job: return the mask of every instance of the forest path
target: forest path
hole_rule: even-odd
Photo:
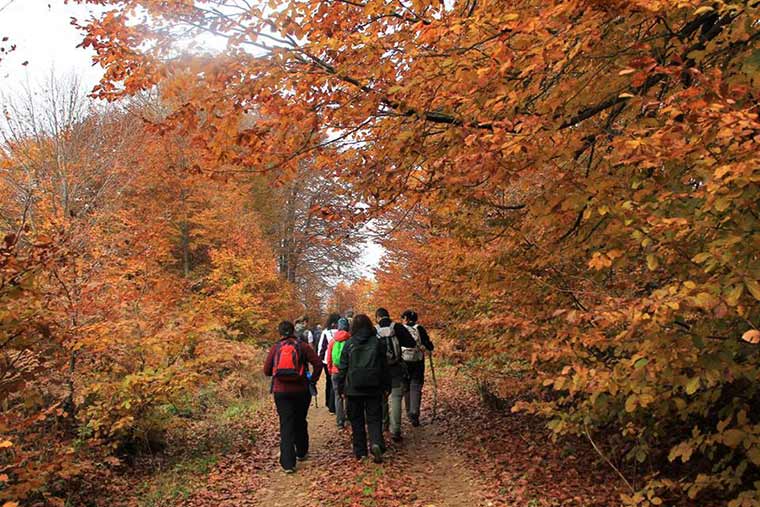
[[[312,404],[308,414],[309,425],[310,445],[309,458],[305,461],[297,463],[297,473],[288,475],[279,467],[279,447],[273,447],[270,457],[273,463],[277,464],[265,477],[255,497],[255,505],[275,507],[289,507],[314,506],[313,490],[320,487],[320,483],[327,477],[328,471],[327,465],[330,457],[329,440],[330,433],[338,432],[334,417],[322,404],[318,409]],[[324,396],[319,392],[319,398],[324,401]]]
[[[354,505],[371,506],[412,505],[430,507],[486,506],[491,504],[477,495],[482,486],[475,471],[468,467],[464,459],[449,444],[445,435],[433,423],[414,428],[405,421],[403,427],[405,438],[400,444],[393,444],[386,435],[388,450],[383,464],[355,461],[351,455],[350,430],[338,430],[335,418],[323,405],[324,397],[320,391],[320,408],[311,407],[309,414],[310,452],[308,460],[299,463],[296,474],[287,475],[277,466],[264,477],[254,499],[254,505],[277,507],[350,506]],[[278,449],[273,449],[272,460],[277,463]]]
[[[423,400],[422,426],[414,428],[403,420],[404,439],[399,445],[386,440],[389,449],[382,464],[354,460],[351,449],[350,430],[338,430],[334,417],[324,406],[324,383],[320,382],[320,408],[312,406],[309,412],[310,458],[299,463],[295,474],[287,475],[280,469],[277,418],[271,399],[258,414],[261,427],[256,443],[246,452],[226,456],[214,469],[201,488],[174,505],[181,507],[462,507],[606,507],[619,504],[620,482],[600,461],[587,442],[576,438],[553,443],[543,420],[534,417],[513,414],[506,408],[488,408],[483,404],[471,380],[450,369],[439,376],[439,407],[437,420],[432,419],[432,385],[426,384]]]

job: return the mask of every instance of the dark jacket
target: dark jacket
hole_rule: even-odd
[[[318,381],[323,367],[321,361],[312,347],[298,340],[294,337],[286,337],[280,339],[276,344],[272,346],[265,361],[263,371],[266,376],[272,376],[276,349],[279,343],[286,340],[296,340],[300,349],[301,360],[306,362],[307,369],[309,362],[312,366],[312,376],[311,380],[314,384]],[[271,391],[274,393],[294,393],[303,392],[308,390],[308,382],[305,376],[302,382],[283,382],[274,377]]]
[[[417,328],[420,334],[421,342],[422,344],[427,350],[432,352],[434,350],[434,346],[426,330],[422,325],[418,325]]]
[[[338,392],[347,396],[380,396],[385,392],[389,392],[391,388],[391,380],[390,371],[387,364],[386,347],[383,341],[379,340],[373,328],[372,330],[368,330],[363,334],[355,334],[348,340],[343,348],[340,360],[339,369],[337,376]],[[352,387],[349,373],[349,369],[351,358],[351,352],[353,344],[364,344],[371,341],[376,342],[378,349],[378,356],[381,362],[381,377],[380,387],[372,389],[359,389]]]

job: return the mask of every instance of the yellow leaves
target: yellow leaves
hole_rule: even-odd
[[[631,413],[635,411],[637,406],[637,395],[633,394],[632,394],[627,397],[627,398],[624,405],[626,412],[627,412]]]
[[[700,387],[701,381],[699,377],[693,377],[688,380],[685,386],[685,391],[688,395],[692,395],[696,393]]]
[[[4,503],[2,507],[19,507],[19,503],[14,501],[8,501]]]
[[[4,441],[0,441],[0,449],[7,448],[9,448],[13,446],[13,443],[9,440],[2,440]]]
[[[653,254],[648,254],[647,257],[647,265],[649,270],[651,271],[655,271],[659,266],[659,261],[657,257]]]

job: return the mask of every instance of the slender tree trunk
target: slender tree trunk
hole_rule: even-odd
[[[183,221],[180,225],[181,239],[181,246],[183,266],[183,274],[185,278],[189,277],[190,273],[190,248],[189,225],[187,221]]]
[[[190,257],[190,226],[186,204],[188,194],[186,190],[182,190],[180,197],[182,205],[183,220],[180,223],[180,244],[183,267],[183,275],[185,278],[189,277],[191,268]]]

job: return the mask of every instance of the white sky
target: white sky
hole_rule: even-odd
[[[75,17],[81,20],[87,19],[92,8],[73,4],[64,4],[63,0],[0,0],[0,38],[9,37],[9,41],[2,45],[15,44],[18,48],[0,63],[0,90],[16,89],[28,81],[33,84],[49,76],[51,69],[57,75],[78,74],[84,87],[89,90],[95,85],[102,74],[100,67],[92,67],[92,51],[75,47],[82,41],[82,36],[70,23],[70,18]],[[29,62],[27,66],[21,65],[25,61]]]

